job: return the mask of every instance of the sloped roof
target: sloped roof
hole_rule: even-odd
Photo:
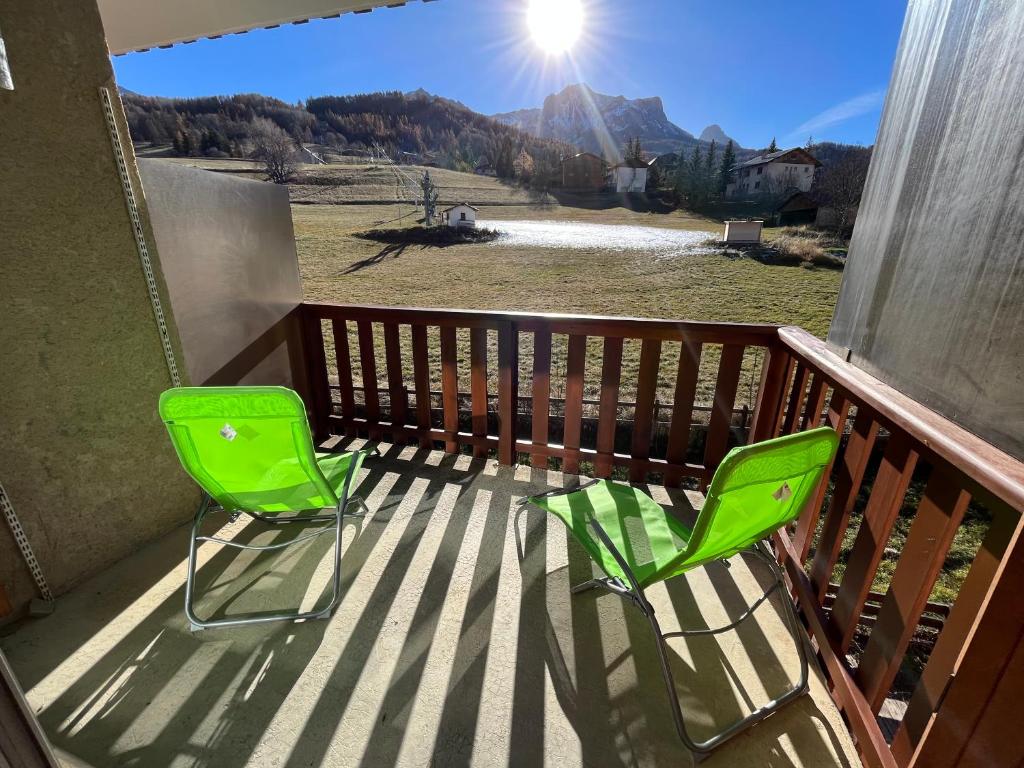
[[[803,161],[812,163],[816,166],[820,166],[823,164],[819,161],[805,149],[798,147],[784,150],[780,150],[772,153],[765,153],[754,157],[744,162],[736,164],[735,169],[756,166],[775,162],[792,153],[800,155]]]
[[[471,209],[474,211],[478,211],[480,210],[476,207],[467,203],[457,203],[442,210],[441,213],[446,213],[460,207],[466,207]]]
[[[583,158],[592,158],[604,164],[605,160],[599,156],[593,153],[589,152],[581,152],[576,154],[562,159],[561,162],[564,163],[568,161]]]
[[[97,0],[110,53],[119,54],[159,47],[169,47],[177,43],[189,43],[201,38],[214,38],[229,34],[236,34],[259,28],[271,28],[286,24],[302,24],[312,19],[337,17],[345,13],[365,13],[382,6],[393,7],[405,5],[404,0],[249,0],[230,2],[223,0]]]
[[[624,160],[611,166],[611,168],[627,167],[632,168],[648,168],[648,163],[643,161],[629,160]]]

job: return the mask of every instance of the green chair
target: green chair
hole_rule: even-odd
[[[350,489],[369,449],[337,454],[315,453],[302,399],[293,391],[282,387],[262,386],[188,387],[168,390],[160,396],[159,411],[183,467],[205,492],[191,528],[185,608],[192,630],[284,620],[328,618],[340,599],[340,565],[343,519],[350,502],[365,506],[359,497],[350,497]],[[332,596],[328,606],[315,611],[234,616],[220,620],[198,618],[193,607],[197,544],[202,540],[247,550],[277,550],[333,531],[335,535]],[[244,513],[262,522],[275,525],[330,522],[334,524],[285,542],[259,546],[199,535],[201,522],[215,506],[230,514]],[[330,514],[319,514],[326,508],[334,509]]]
[[[777,590],[785,590],[780,566],[763,542],[767,536],[797,518],[812,497],[837,449],[838,437],[832,429],[825,427],[733,449],[719,465],[692,530],[639,490],[606,480],[596,480],[572,489],[554,491],[524,500],[558,517],[606,575],[573,587],[573,595],[600,586],[628,600],[648,618],[656,637],[660,663],[679,737],[693,753],[707,753],[738,733],[760,721],[806,691],[808,683],[808,664],[801,629],[787,595],[786,619],[800,658],[800,680],[793,688],[705,741],[695,742],[687,732],[667,655],[666,638],[717,634],[737,627]],[[730,624],[716,628],[663,633],[643,589],[703,565],[743,552],[751,553],[772,567],[774,584]]]

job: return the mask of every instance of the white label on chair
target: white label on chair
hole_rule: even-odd
[[[784,501],[792,496],[792,491],[788,484],[789,483],[783,483],[783,485],[775,491],[772,495],[774,499],[780,502]]]
[[[225,440],[232,441],[236,438],[237,434],[236,430],[229,424],[225,424],[220,430],[220,434]]]

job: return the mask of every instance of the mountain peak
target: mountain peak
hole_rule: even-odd
[[[718,124],[712,124],[703,129],[699,137],[700,140],[709,142],[713,140],[720,144],[725,144],[731,140],[736,147],[740,146],[737,142],[729,137]]]

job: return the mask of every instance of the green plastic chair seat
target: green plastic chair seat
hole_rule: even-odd
[[[603,479],[596,484],[571,494],[534,498],[531,502],[559,518],[593,559],[606,574],[627,581],[627,576],[605,544],[594,533],[589,520],[596,519],[628,563],[642,585],[661,569],[669,566],[691,537],[691,530],[640,490]]]
[[[284,387],[222,387],[178,388],[166,391],[161,395],[159,408],[183,467],[209,495],[226,510],[264,513],[299,512],[336,507],[353,461],[352,478],[359,470],[366,453],[321,454],[315,453],[302,399],[293,391]]]
[[[838,437],[831,428],[824,427],[733,449],[720,464],[709,487],[706,498],[692,531],[640,490],[605,480],[567,494],[533,497],[529,501],[559,518],[602,570],[609,576],[628,581],[628,575],[591,525],[595,521],[607,535],[641,587],[675,576],[709,562],[725,559],[749,547],[798,517],[805,507],[837,449]]]

